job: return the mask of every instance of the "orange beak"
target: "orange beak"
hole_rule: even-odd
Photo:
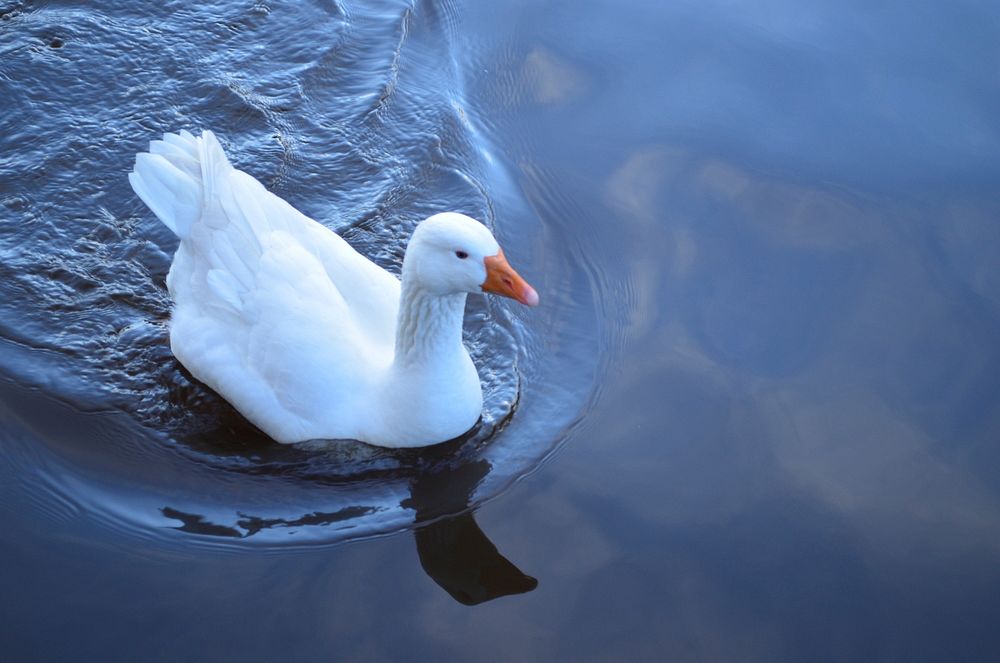
[[[496,255],[484,258],[487,276],[481,287],[484,292],[488,292],[512,298],[530,307],[536,306],[540,300],[536,291],[510,266],[501,249]]]

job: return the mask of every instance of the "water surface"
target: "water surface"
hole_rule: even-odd
[[[150,3],[8,3],[0,6],[0,414],[0,484],[5,596],[0,640],[13,658],[240,658],[671,660],[991,660],[1000,650],[995,624],[1000,614],[1000,446],[1000,134],[997,123],[1000,12],[989,3],[796,3],[506,2]],[[500,302],[469,301],[467,338],[488,387],[483,425],[467,438],[421,454],[390,454],[357,445],[326,452],[276,448],[180,368],[165,345],[169,304],[163,283],[175,241],[131,193],[125,178],[134,154],[160,131],[215,129],[236,164],[387,267],[397,269],[409,229],[443,207],[472,214],[491,224],[510,258],[541,293],[543,306],[527,312]]]

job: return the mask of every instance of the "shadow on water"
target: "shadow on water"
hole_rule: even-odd
[[[0,379],[0,417],[5,423],[0,439],[12,463],[0,468],[0,501],[9,508],[27,496],[28,500],[17,512],[56,531],[86,515],[129,537],[156,537],[162,546],[224,548],[249,554],[275,546],[325,544],[397,529],[413,528],[417,552],[425,573],[458,602],[471,606],[503,596],[531,591],[538,583],[504,557],[475,521],[474,510],[481,501],[485,481],[494,471],[492,462],[475,454],[502,426],[481,425],[461,438],[420,450],[384,450],[346,441],[326,449],[302,450],[269,443],[263,446],[266,474],[242,473],[233,465],[224,467],[193,463],[187,454],[163,454],[167,448],[141,442],[145,433],[121,413],[80,411],[41,392]],[[124,442],[132,446],[129,465],[120,467],[121,455],[106,453]],[[322,476],[322,470],[347,466],[359,475]],[[393,460],[393,469],[373,469],[372,457]],[[122,487],[139,484],[145,498]],[[366,449],[373,456],[341,460]],[[336,508],[306,509],[326,503]],[[234,422],[237,431],[250,424]]]
[[[419,557],[425,572],[457,601],[467,605],[476,605],[502,596],[533,591],[538,583],[536,579],[523,573],[502,555],[476,522],[471,512],[452,517],[442,517],[441,513],[454,513],[467,505],[474,490],[491,469],[488,461],[481,460],[463,466],[453,471],[445,471],[421,476],[411,484],[411,498],[402,505],[415,509],[418,526],[414,533]]]
[[[166,506],[160,510],[165,517],[181,521],[182,525],[175,528],[180,531],[203,536],[215,536],[233,538],[247,538],[265,529],[278,527],[317,526],[327,526],[374,513],[376,509],[372,507],[346,507],[331,513],[314,512],[295,519],[277,518],[265,518],[254,516],[245,516],[236,522],[238,527],[225,526],[206,521],[205,516],[188,513]]]
[[[481,530],[469,508],[473,493],[492,468],[488,461],[481,460],[460,466],[447,465],[442,469],[417,476],[410,484],[410,496],[399,505],[416,512],[414,535],[418,556],[426,574],[457,601],[466,605],[476,605],[504,596],[529,592],[537,587],[538,581],[521,570],[501,554],[486,534]],[[248,538],[268,528],[291,528],[303,526],[331,526],[374,513],[374,507],[347,507],[331,513],[313,512],[294,519],[245,516],[238,521],[235,527],[210,522],[202,515],[188,513],[169,507],[163,507],[161,511],[165,517],[182,522],[174,529],[201,536],[232,538]]]

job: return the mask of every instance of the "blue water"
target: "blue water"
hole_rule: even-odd
[[[993,660],[1000,654],[1000,289],[1000,8],[985,2],[930,3],[544,2],[0,3],[0,588],[0,651],[5,659],[490,660]],[[543,306],[527,311],[503,302],[470,301],[465,334],[487,387],[481,427],[445,447],[401,455],[350,444],[331,450],[277,448],[175,363],[166,344],[169,301],[163,283],[175,241],[132,194],[125,177],[135,153],[161,132],[182,128],[216,130],[236,165],[394,271],[414,223],[441,208],[467,212],[490,223],[515,266],[540,292]]]

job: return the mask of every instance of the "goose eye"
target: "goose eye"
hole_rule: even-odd
[[[460,251],[455,251],[455,255],[460,259],[464,259],[468,258],[468,253],[464,251],[458,250]]]

